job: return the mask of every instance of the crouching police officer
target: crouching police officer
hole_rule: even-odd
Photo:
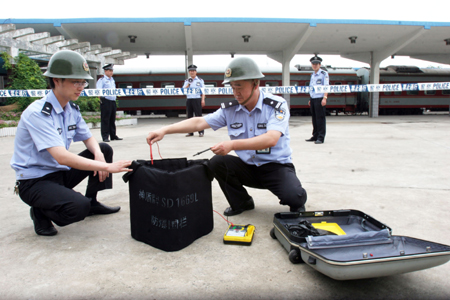
[[[34,223],[35,232],[39,235],[50,236],[58,234],[53,223],[63,226],[82,220],[88,215],[116,213],[121,207],[109,207],[97,202],[97,192],[106,189],[112,189],[112,177],[108,174],[129,171],[128,167],[132,161],[120,161],[112,163],[113,152],[111,147],[105,143],[99,144],[92,135],[82,117],[78,107],[73,101],[77,100],[83,90],[87,85],[86,79],[91,79],[87,62],[79,53],[67,49],[56,53],[51,57],[47,70],[44,75],[48,77],[52,91],[43,98],[32,103],[22,114],[15,139],[14,153],[10,163],[16,174],[16,191],[24,202],[31,206],[30,215]],[[77,155],[68,151],[72,141],[83,141],[87,149]],[[71,189],[87,177],[89,177],[85,196]]]
[[[289,112],[286,101],[282,98],[259,90],[259,79],[264,77],[255,62],[248,57],[235,58],[227,67],[223,83],[231,83],[235,100],[223,103],[217,111],[204,117],[197,117],[167,126],[148,134],[147,141],[150,145],[162,139],[165,134],[178,133],[187,133],[208,128],[216,130],[226,125],[231,140],[219,143],[210,148],[216,155],[210,160],[209,165],[219,183],[222,190],[230,205],[223,213],[227,216],[238,215],[244,211],[254,209],[254,201],[243,186],[261,189],[268,189],[279,198],[280,204],[290,206],[290,211],[304,211],[304,205],[307,199],[307,195],[295,173],[295,168],[292,163],[289,130]],[[238,157],[226,154],[234,150]]]

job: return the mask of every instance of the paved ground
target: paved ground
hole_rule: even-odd
[[[218,214],[214,215],[214,230],[181,251],[168,253],[134,240],[130,234],[128,185],[123,182],[120,175],[114,175],[114,190],[101,192],[98,198],[106,204],[122,206],[122,210],[116,215],[90,217],[79,223],[58,229],[59,233],[53,237],[40,237],[35,234],[28,207],[13,193],[14,175],[9,163],[13,150],[14,137],[0,138],[1,187],[0,236],[1,244],[0,299],[358,299],[450,299],[449,279],[450,263],[431,269],[389,277],[350,281],[334,281],[304,264],[292,265],[283,247],[269,236],[274,213],[287,210],[268,191],[250,190],[256,202],[256,209],[231,218],[234,223],[251,224],[256,226],[255,239],[251,247],[224,245],[222,240],[227,224]],[[308,193],[307,210],[355,209],[360,210],[389,225],[395,235],[405,235],[450,245],[450,213],[448,209],[450,196],[450,119],[448,115],[426,115],[422,116],[383,116],[373,119],[363,116],[328,116],[326,144],[320,145],[303,142],[311,133],[310,117],[292,117],[291,125],[293,156],[298,175]],[[152,118],[140,119],[137,126],[118,127],[118,133],[124,140],[111,142],[115,152],[115,159],[149,159],[149,147],[145,142],[146,132],[182,119]],[[162,158],[192,157],[193,154],[227,138],[226,130],[207,130],[203,138],[180,135],[167,136],[159,145]],[[217,183],[213,180],[213,206],[221,213],[228,205]],[[75,143],[70,150],[77,153],[83,149],[83,144]],[[100,129],[93,129],[93,134],[100,141]],[[210,158],[212,153],[207,151],[199,158]],[[78,186],[77,190],[84,192],[85,186]]]

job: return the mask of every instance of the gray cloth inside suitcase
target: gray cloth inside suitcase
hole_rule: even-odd
[[[312,236],[306,236],[307,247],[310,249],[319,249],[331,247],[335,248],[338,247],[346,247],[360,245],[382,244],[387,243],[392,243],[391,235],[388,229],[384,229],[379,231],[373,231],[361,232],[352,234],[344,235],[334,235]]]

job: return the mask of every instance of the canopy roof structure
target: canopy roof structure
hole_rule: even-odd
[[[450,23],[434,22],[385,21],[367,20],[331,20],[309,19],[205,18],[117,19],[99,18],[101,19],[14,19],[0,20],[2,24],[14,23],[17,29],[32,28],[37,32],[49,32],[51,36],[63,36],[67,40],[75,39],[81,42],[88,42],[92,45],[100,45],[139,55],[185,55],[246,54],[265,54],[279,61],[285,56],[292,56],[296,54],[333,54],[371,64],[371,53],[385,53],[387,49],[391,50],[389,55],[401,55],[450,65]]]
[[[0,20],[0,47],[14,49],[34,55],[47,49],[52,50],[40,55],[50,55],[57,49],[70,49],[81,52],[88,61],[99,64],[108,63],[123,64],[125,60],[141,55],[186,55],[186,65],[192,64],[194,55],[241,54],[263,54],[281,63],[283,71],[283,85],[289,85],[289,71],[292,58],[297,54],[339,55],[346,58],[370,64],[371,68],[371,83],[379,83],[379,63],[388,57],[398,55],[450,65],[450,22],[379,21],[375,20],[278,19],[262,18],[86,18],[84,19],[10,19]],[[24,41],[45,46],[38,49],[22,49]],[[374,99],[373,108],[378,108],[377,99]],[[7,33],[13,30],[18,33]]]

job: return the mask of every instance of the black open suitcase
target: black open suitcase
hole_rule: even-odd
[[[349,280],[387,276],[431,268],[445,263],[450,260],[450,246],[408,237],[391,235],[392,231],[389,227],[366,214],[356,210],[335,210],[333,211],[316,211],[289,213],[276,213],[274,217],[274,226],[270,233],[273,238],[278,240],[289,253],[289,258],[292,263],[304,262],[318,271],[336,280]],[[326,234],[318,236],[299,236],[298,223],[313,223],[335,223],[344,231],[345,235]]]

